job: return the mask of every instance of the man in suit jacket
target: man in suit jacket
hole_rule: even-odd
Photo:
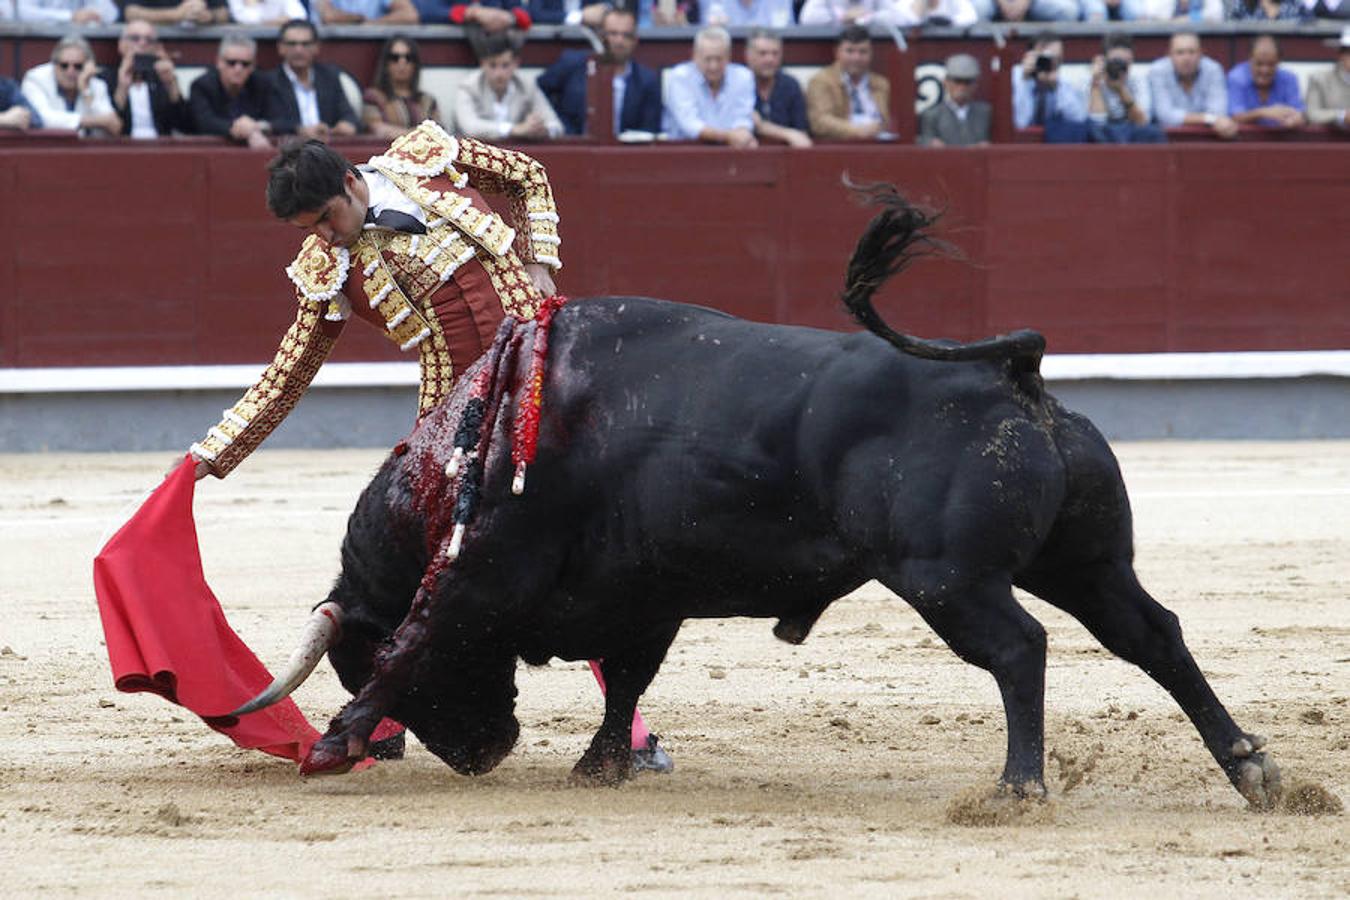
[[[146,21],[131,21],[124,26],[118,42],[120,60],[117,66],[104,66],[98,74],[105,81],[113,105],[122,123],[122,133],[135,138],[151,139],[189,130],[188,106],[178,86],[174,64],[159,40],[155,26]]]
[[[836,47],[835,62],[816,73],[807,85],[807,112],[812,134],[817,138],[827,140],[856,141],[893,139],[890,115],[890,85],[885,77],[870,71],[872,50],[870,34],[865,26],[849,25],[843,29]]]
[[[215,69],[206,71],[192,83],[189,98],[189,106],[197,133],[225,137],[257,149],[270,147],[269,135],[276,126],[266,119],[267,87],[262,77],[256,73],[256,42],[243,32],[226,32],[219,45]]]
[[[564,132],[563,124],[537,85],[519,74],[519,51],[506,33],[485,36],[480,44],[479,71],[458,85],[454,102],[454,125],[457,133],[488,141],[511,140],[539,140],[558,137]]]
[[[303,138],[325,140],[331,135],[355,135],[360,129],[360,121],[343,91],[337,67],[317,61],[320,48],[317,30],[308,20],[296,19],[282,25],[277,49],[284,62],[279,68],[267,73],[267,100],[265,117],[274,123],[274,130],[281,134],[293,133]]]
[[[945,94],[943,100],[923,112],[920,118],[918,143],[929,146],[966,146],[989,143],[991,123],[991,107],[987,102],[972,100],[979,75],[979,65],[975,58],[967,54],[955,54],[945,61],[946,72],[944,80]]]
[[[655,133],[660,131],[662,102],[660,75],[632,59],[638,43],[637,21],[634,12],[624,9],[612,9],[606,12],[601,23],[601,36],[606,50],[599,61],[616,67],[618,71],[614,79],[615,134],[632,130]],[[584,51],[565,51],[561,58],[539,76],[537,84],[561,119],[568,134],[580,135],[586,132],[587,63],[591,55]]]

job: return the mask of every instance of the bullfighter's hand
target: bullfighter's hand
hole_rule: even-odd
[[[524,268],[532,283],[541,296],[545,298],[554,296],[557,291],[549,270],[545,265],[538,263],[526,263]]]

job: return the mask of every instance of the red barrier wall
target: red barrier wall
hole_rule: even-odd
[[[947,208],[944,235],[966,252],[969,262],[923,261],[884,290],[879,306],[899,328],[923,335],[970,339],[1017,327],[1040,328],[1056,353],[1350,348],[1350,293],[1345,238],[1350,226],[1350,188],[1343,145],[1068,148],[1013,145],[945,152],[906,147],[820,147],[803,151],[767,148],[751,153],[696,147],[536,147],[533,151],[547,163],[563,216],[563,291],[575,296],[635,292],[708,305],[759,320],[849,328],[836,303],[846,257],[869,214],[849,203],[839,176],[890,180]],[[262,200],[266,155],[215,145],[161,143],[150,148],[81,146],[7,149],[0,160],[0,367],[260,362],[269,358],[295,307],[283,269],[299,244],[300,232],[269,219]],[[340,344],[338,359],[393,359],[400,354],[371,330],[353,326]],[[372,144],[344,146],[355,160],[377,152]]]

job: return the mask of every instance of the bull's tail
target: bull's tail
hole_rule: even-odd
[[[1044,337],[1036,331],[1025,330],[969,343],[924,339],[897,332],[885,322],[872,304],[872,296],[889,278],[905,269],[914,260],[927,256],[957,256],[956,249],[928,233],[941,216],[912,204],[892,185],[884,183],[856,184],[845,179],[845,184],[867,204],[881,207],[860,238],[848,265],[843,301],[850,313],[863,327],[908,354],[931,360],[954,361],[1006,359],[1028,385],[1038,377],[1039,366],[1045,347]]]

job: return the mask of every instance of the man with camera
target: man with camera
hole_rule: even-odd
[[[1108,32],[1103,39],[1103,53],[1093,59],[1088,95],[1089,138],[1095,143],[1157,143],[1166,141],[1165,133],[1158,126],[1150,125],[1151,103],[1147,80],[1130,74],[1134,59],[1131,36],[1122,32]]]
[[[120,60],[116,67],[104,66],[98,75],[107,83],[114,107],[122,123],[122,132],[136,139],[149,139],[189,130],[187,105],[178,85],[173,61],[158,39],[155,26],[145,21],[131,21],[124,26],[118,44]]]
[[[1056,34],[1046,32],[1037,36],[1031,49],[1025,54],[1021,65],[1013,71],[1013,91],[1014,125],[1020,129],[1035,125],[1044,128],[1044,138],[1047,143],[1075,143],[1085,141],[1087,134],[1086,121],[1087,113],[1083,93],[1064,83],[1059,76],[1063,53],[1063,42]]]

